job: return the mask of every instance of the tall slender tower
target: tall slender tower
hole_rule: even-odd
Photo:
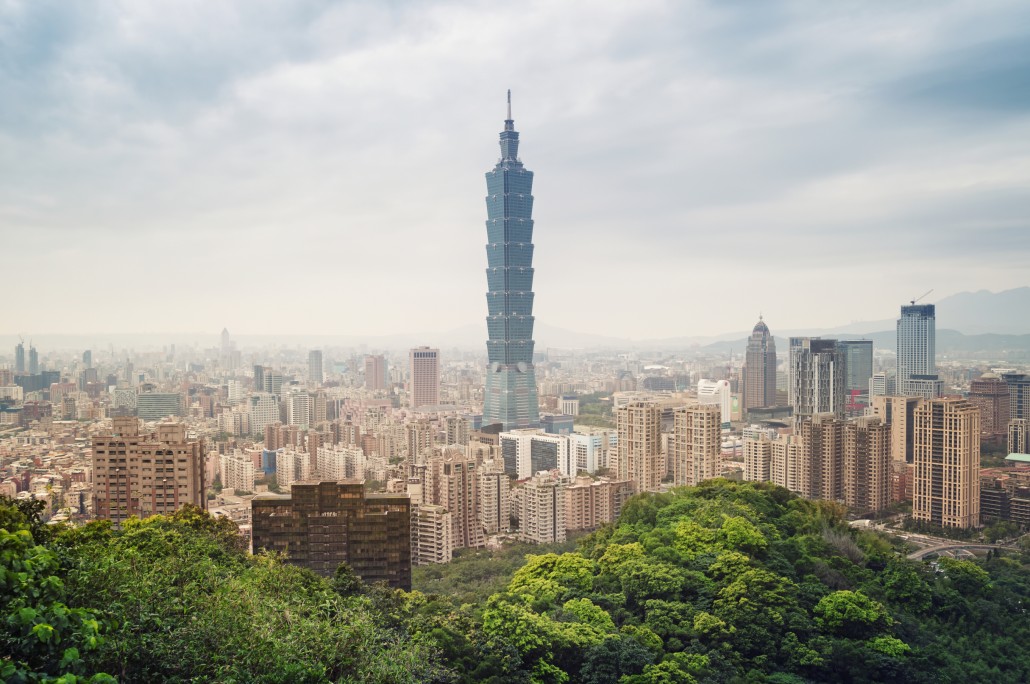
[[[747,344],[745,366],[745,389],[744,404],[747,409],[776,406],[776,373],[777,359],[774,339],[760,314],[760,320],[755,326]]]
[[[942,395],[942,383],[936,374],[935,353],[935,305],[918,305],[913,302],[911,305],[902,305],[901,315],[897,323],[897,391],[904,396],[920,396],[927,399],[932,399]]]
[[[537,427],[539,423],[539,407],[533,360],[533,248],[532,191],[533,173],[525,169],[518,157],[518,139],[511,113],[511,96],[508,90],[508,115],[500,136],[501,157],[494,169],[486,174],[488,194],[486,198],[488,217],[486,222],[487,234],[488,367],[486,374],[483,425],[500,423],[505,431],[518,428]]]

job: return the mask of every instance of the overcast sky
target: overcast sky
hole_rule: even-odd
[[[525,166],[535,172],[536,320],[563,328],[636,339],[711,334],[750,328],[761,310],[774,331],[895,317],[900,303],[934,287],[933,300],[963,290],[998,290],[1030,284],[1030,10],[1028,2],[585,2],[52,2],[0,0],[0,255],[5,280],[0,333],[204,332],[379,335],[483,325],[486,313],[484,173],[496,163],[508,87]]]

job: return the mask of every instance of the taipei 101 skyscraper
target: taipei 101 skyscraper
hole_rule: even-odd
[[[511,94],[508,90],[508,115],[500,136],[501,157],[492,171],[487,172],[487,239],[488,364],[485,386],[483,425],[501,423],[504,430],[539,426],[538,396],[533,361],[533,246],[532,193],[533,173],[525,169],[518,157],[519,134],[515,131],[511,111]]]

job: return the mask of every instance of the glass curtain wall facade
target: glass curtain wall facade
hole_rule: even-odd
[[[508,92],[508,117],[500,134],[501,157],[494,169],[486,174],[487,188],[487,237],[488,367],[486,375],[483,420],[484,425],[500,423],[504,430],[539,426],[539,407],[533,360],[533,248],[532,191],[533,173],[525,169],[518,157],[519,134],[515,131]]]

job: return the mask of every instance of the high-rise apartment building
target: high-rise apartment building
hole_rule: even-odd
[[[549,473],[539,473],[522,484],[522,495],[518,500],[519,537],[524,541],[536,543],[553,543],[565,541],[566,536],[566,505],[564,492],[565,484],[561,477],[556,477]]]
[[[862,416],[869,403],[869,391],[873,373],[873,340],[858,340],[841,340],[840,344],[844,358],[845,376],[844,384],[845,396],[845,409],[848,416]]]
[[[906,396],[916,396],[929,399],[941,396],[943,384],[936,373],[935,350],[935,305],[920,305],[914,304],[901,306],[901,315],[897,323],[897,382],[899,394]]]
[[[897,463],[912,463],[914,458],[914,414],[915,410],[923,400],[919,397],[891,396],[873,396],[872,401],[872,414],[877,416],[889,427],[891,460]]]
[[[481,469],[478,474],[480,505],[479,517],[486,535],[491,535],[508,530],[510,523],[510,506],[509,502],[510,480],[509,476],[502,471],[485,470]]]
[[[254,491],[255,469],[254,463],[250,456],[236,449],[231,452],[219,454],[219,469],[222,486],[240,492],[250,492]]]
[[[595,480],[587,476],[576,477],[574,483],[565,487],[566,515],[566,528],[570,531],[594,530],[603,525],[614,522],[618,517],[626,500],[634,494],[634,487],[630,481],[614,481],[606,479]]]
[[[412,564],[417,566],[450,562],[454,549],[452,515],[444,506],[429,504],[412,505],[411,516],[411,528]]]
[[[744,409],[771,407],[776,405],[776,377],[777,359],[774,339],[761,316],[747,343],[744,377]]]
[[[364,480],[366,459],[364,452],[358,448],[338,445],[334,446],[326,445],[318,448],[316,452],[316,468],[319,478],[323,480],[339,481],[347,479],[352,480]]]
[[[365,367],[364,373],[365,383],[365,388],[370,391],[384,391],[387,387],[387,365],[384,355],[366,355],[364,359]]]
[[[788,395],[796,426],[805,419],[819,413],[832,413],[835,417],[844,418],[846,399],[845,385],[846,363],[842,348],[835,339],[792,337],[790,343],[788,386]]]
[[[95,513],[98,518],[110,520],[118,527],[130,516],[143,517],[174,512],[188,502],[206,510],[207,504],[204,473],[205,448],[202,441],[187,438],[185,425],[161,422],[151,433],[140,433],[140,421],[134,417],[115,417],[110,432],[96,435],[92,440]]]
[[[801,440],[801,468],[800,493],[804,498],[843,501],[844,481],[843,420],[831,413],[819,413],[801,422],[799,432]]]
[[[892,472],[889,427],[876,416],[855,418],[844,425],[843,440],[843,500],[853,514],[861,514],[877,512],[887,508],[891,502],[891,490]]]
[[[287,424],[299,426],[302,429],[307,429],[311,423],[311,397],[305,392],[295,392],[287,397]]]
[[[431,502],[447,509],[451,516],[452,530],[452,541],[454,548],[477,548],[486,545],[479,511],[480,503],[478,468],[475,459],[466,457],[463,449],[447,449],[442,456],[432,458],[429,463],[430,489],[432,493]]]
[[[264,435],[266,427],[278,422],[280,418],[279,404],[273,395],[262,392],[250,395],[244,403],[250,415],[251,430],[257,435]]]
[[[693,404],[674,409],[674,430],[670,447],[669,457],[672,461],[673,483],[677,485],[695,485],[704,480],[715,478],[721,474],[721,411],[718,405]]]
[[[423,346],[410,350],[409,359],[410,378],[409,391],[409,401],[411,408],[418,408],[424,406],[434,406],[440,404],[439,350]]]
[[[981,429],[984,436],[995,437],[1005,435],[1010,417],[1010,391],[1008,386],[999,375],[992,373],[986,373],[976,380],[971,381],[967,399],[981,411]]]
[[[273,551],[285,554],[289,562],[329,577],[341,563],[347,563],[356,574],[367,583],[385,582],[392,588],[411,590],[411,540],[410,501],[406,494],[366,493],[362,482],[323,482],[293,483],[290,495],[260,494],[252,500],[253,549]]]
[[[310,350],[308,356],[308,382],[313,385],[317,386],[321,385],[324,379],[323,354],[321,350]]]
[[[276,452],[276,481],[280,488],[288,492],[295,483],[310,480],[313,474],[311,455],[291,448],[279,448]]]
[[[634,401],[615,409],[618,434],[618,447],[617,470],[619,480],[631,480],[639,491],[658,491],[665,470],[661,442],[661,425],[662,411],[658,403],[649,401]]]
[[[946,398],[923,401],[914,411],[914,474],[912,515],[914,519],[947,527],[970,528],[980,525],[979,483],[980,455],[980,411],[966,399]]]
[[[470,424],[467,417],[454,415],[445,417],[444,422],[445,437],[447,445],[456,445],[464,447],[468,444],[470,432]]]
[[[484,393],[483,425],[501,423],[503,430],[537,427],[539,423],[539,409],[533,357],[534,346],[533,287],[533,173],[525,168],[518,156],[519,135],[514,128],[508,91],[508,115],[500,136],[501,157],[493,170],[487,173],[487,239],[488,363]]]

